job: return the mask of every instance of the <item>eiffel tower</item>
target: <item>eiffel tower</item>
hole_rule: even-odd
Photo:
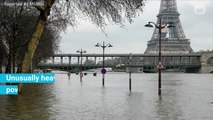
[[[191,48],[189,39],[187,39],[182,28],[182,26],[179,18],[180,14],[178,13],[177,8],[176,0],[161,0],[160,10],[158,15],[157,16],[157,24],[158,26],[160,22],[160,18],[161,20],[162,25],[171,24],[172,24],[176,27],[172,27],[166,28],[168,27],[163,28],[161,34],[161,52],[164,53],[174,53],[172,54],[179,53],[189,53],[193,52],[192,48]],[[159,33],[157,28],[155,28],[152,37],[150,41],[148,41],[147,48],[145,52],[146,53],[158,53],[159,39]]]

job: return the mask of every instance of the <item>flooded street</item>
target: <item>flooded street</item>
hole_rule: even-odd
[[[102,87],[102,75],[98,73],[96,77],[91,74],[89,74],[83,77],[83,82],[81,83],[78,75],[71,74],[71,79],[69,80],[66,74],[56,74],[56,80],[54,84],[24,84],[23,94],[16,96],[0,96],[0,120],[79,120],[213,120],[213,74],[186,74],[162,73],[162,96],[159,98],[157,89],[158,85],[158,74],[150,74],[138,73],[132,74],[132,92],[129,92],[129,75],[126,73],[107,73],[105,77],[105,87]]]

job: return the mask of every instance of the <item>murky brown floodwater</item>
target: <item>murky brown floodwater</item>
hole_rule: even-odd
[[[99,74],[95,77],[89,74],[83,78],[83,83],[81,84],[79,80],[79,76],[72,74],[71,76],[71,80],[68,80],[66,74],[56,74],[56,82],[53,84],[28,84],[24,86],[24,91],[22,95],[14,96],[0,96],[0,120],[213,120],[213,74],[166,74],[164,73],[162,77],[162,95],[160,98],[157,94],[157,74],[132,74],[132,92],[128,92],[128,74],[124,73],[109,73],[106,75],[105,88],[102,87],[101,74]]]

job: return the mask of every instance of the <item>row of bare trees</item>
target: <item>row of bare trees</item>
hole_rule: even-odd
[[[32,62],[36,54],[36,50],[39,51],[39,44],[44,44],[46,39],[42,39],[42,36],[46,37],[53,33],[52,37],[55,38],[59,37],[54,35],[59,31],[64,30],[68,25],[75,26],[79,19],[85,19],[95,24],[103,30],[104,26],[111,22],[117,24],[122,25],[127,20],[132,23],[132,18],[140,14],[142,10],[142,7],[144,4],[143,0],[2,0],[0,4],[2,9],[0,10],[6,11],[0,16],[1,20],[0,22],[1,26],[0,31],[2,31],[0,34],[1,38],[0,39],[3,43],[7,43],[8,53],[8,71],[10,72],[12,67],[14,67],[14,63],[18,64],[19,68],[18,73],[28,73],[32,65]],[[27,15],[27,14],[31,15],[35,15],[37,19],[28,19],[32,17]],[[21,92],[22,84],[19,84],[19,92]],[[44,51],[41,49],[37,54],[38,55]],[[23,47],[25,49],[18,50],[19,47]],[[3,18],[9,15],[6,20]],[[21,19],[23,15],[26,18]],[[12,11],[8,9],[12,7]],[[30,27],[30,25],[34,25],[34,27]],[[20,52],[22,54],[16,54]],[[46,31],[46,35],[44,35]],[[52,40],[51,38],[48,40]]]
[[[0,20],[1,28],[1,41],[6,41],[9,50],[8,55],[8,66],[14,66],[14,63],[19,65],[19,73],[25,73],[29,72],[32,62],[34,58],[43,58],[39,56],[46,50],[47,46],[53,44],[52,47],[57,47],[57,44],[55,44],[59,36],[58,32],[66,29],[67,25],[70,25],[74,27],[77,25],[79,19],[87,20],[95,24],[103,30],[104,26],[110,23],[114,23],[119,25],[123,25],[126,20],[132,23],[132,18],[138,16],[141,12],[144,4],[143,0],[2,0],[1,5],[1,22]],[[47,44],[42,47],[39,48],[40,44]],[[8,67],[9,71],[13,67]],[[48,43],[48,39],[50,40]]]
[[[38,15],[38,11],[34,8],[32,8],[31,4],[27,4],[26,2],[14,1],[10,3],[6,2],[2,2],[0,5],[0,36],[1,60],[6,66],[6,73],[13,73],[17,72],[15,68],[20,68],[20,64],[22,60],[24,54],[27,48],[27,45],[29,41],[34,30],[36,19]],[[31,65],[35,65],[39,63],[40,61],[45,59],[51,55],[54,54],[54,50],[58,50],[59,38],[59,30],[55,29],[53,24],[46,24],[43,33],[41,37],[41,41],[38,45],[38,49],[36,49],[35,55],[32,62],[31,61]]]

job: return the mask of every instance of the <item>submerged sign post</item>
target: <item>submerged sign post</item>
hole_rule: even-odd
[[[54,83],[55,79],[55,78],[54,74],[50,73],[48,74],[0,74],[0,83],[19,84],[17,83]],[[0,95],[17,95],[18,93],[18,85],[0,85]]]

